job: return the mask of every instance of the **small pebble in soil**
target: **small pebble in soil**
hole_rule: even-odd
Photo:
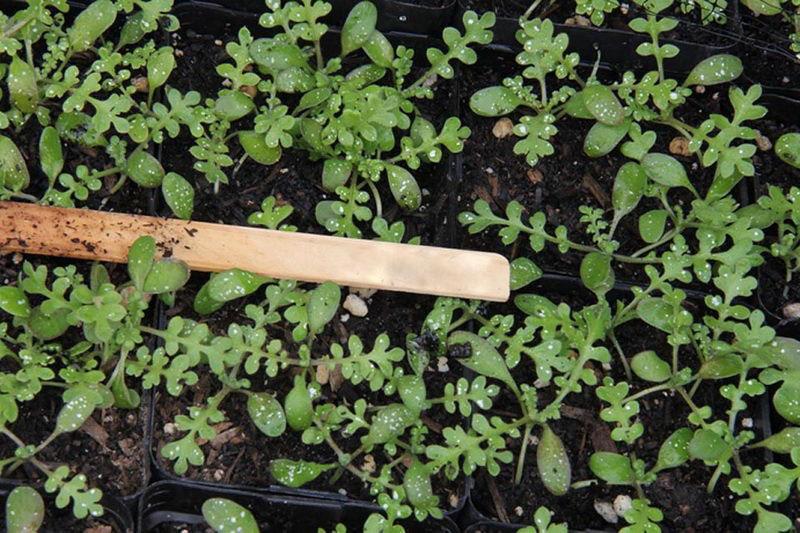
[[[705,93],[706,89],[706,87],[701,85],[699,85],[695,87],[695,91],[697,94],[701,94]]]
[[[615,512],[612,504],[608,502],[598,500],[594,500],[594,509],[606,522],[614,524],[618,523],[619,517]]]
[[[773,146],[769,138],[763,135],[757,131],[756,134],[756,143],[760,151],[766,151],[764,152],[771,150]]]
[[[743,418],[741,421],[742,426],[745,428],[752,428],[753,426],[753,419],[748,417],[749,418]]]
[[[174,434],[176,429],[176,425],[174,423],[168,422],[170,423],[166,423],[163,427],[163,430],[166,435],[172,435]]]
[[[800,303],[789,303],[783,307],[782,312],[783,316],[788,319],[800,319]]]
[[[213,476],[214,480],[219,482],[223,480],[224,478],[225,473],[222,469],[218,469],[214,471]]]
[[[689,140],[681,136],[679,136],[672,139],[669,145],[669,152],[675,155],[688,156],[691,154],[689,148]]]
[[[543,179],[543,174],[540,170],[536,169],[528,169],[526,173],[528,178],[531,183],[536,184],[540,183]]]
[[[374,473],[376,469],[376,463],[374,457],[370,454],[364,455],[364,460],[362,465],[361,470],[368,473]]]
[[[215,45],[218,46],[222,46],[223,44],[222,40],[218,39],[215,39],[214,42]]]
[[[370,298],[377,293],[377,289],[363,288],[350,288],[350,292],[356,295],[365,300]]]
[[[144,76],[137,76],[132,81],[132,85],[137,92],[142,93],[147,93],[149,90],[149,86],[148,79]]]
[[[439,357],[437,361],[437,368],[438,372],[444,373],[449,371],[449,368],[448,361],[447,357]]]
[[[338,493],[346,497],[347,493],[346,489],[342,488],[340,488],[339,490],[338,488]]]
[[[503,139],[513,134],[513,123],[508,117],[503,117],[496,122],[493,127],[492,132],[495,137],[499,139]]]
[[[614,511],[619,517],[623,517],[632,507],[632,501],[630,496],[621,494],[614,499],[613,506]]]
[[[23,255],[19,253],[14,253],[12,257],[12,262],[16,265],[20,264],[23,260]]]
[[[348,313],[345,313],[340,316],[340,320],[342,323],[346,323],[349,320],[350,316]]]
[[[524,512],[521,506],[516,506],[514,509],[514,513],[519,517],[521,517],[522,516]]]
[[[368,313],[368,308],[366,302],[361,298],[354,294],[349,294],[346,298],[343,305],[344,309],[348,310],[353,316],[360,317],[365,317]]]

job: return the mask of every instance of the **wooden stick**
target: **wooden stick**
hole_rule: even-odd
[[[510,267],[506,259],[499,254],[269,230],[264,229],[78,209],[57,208],[14,202],[0,202],[0,251],[6,251],[125,263],[130,245],[143,234],[154,237],[163,256],[171,256],[186,262],[192,270],[219,271],[238,268],[271,277],[312,282],[330,281],[346,286],[506,302],[509,296]]]

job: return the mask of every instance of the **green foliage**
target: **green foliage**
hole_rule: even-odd
[[[202,506],[202,511],[203,517],[209,526],[217,533],[237,532],[246,533],[259,533],[260,530],[256,521],[251,512],[242,506],[231,500],[223,498],[213,498],[205,501]]]

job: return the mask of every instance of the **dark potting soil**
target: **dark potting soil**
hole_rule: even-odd
[[[177,139],[165,141],[163,163],[167,171],[175,171],[195,184],[196,192],[193,219],[244,225],[249,214],[256,211],[264,198],[273,194],[280,203],[287,203],[295,208],[291,222],[304,231],[315,233],[328,233],[315,219],[315,207],[321,200],[339,198],[323,189],[321,184],[322,162],[310,160],[306,152],[292,149],[285,150],[282,159],[272,166],[261,165],[248,158],[243,164],[225,169],[231,183],[221,185],[217,194],[203,175],[193,168],[195,161],[188,149],[193,143],[191,136],[184,131]],[[422,205],[416,212],[402,212],[392,197],[385,179],[377,184],[383,202],[383,217],[392,222],[402,220],[406,226],[406,239],[419,234],[425,244],[443,244],[450,187],[448,181],[448,154],[444,153],[439,164],[422,164],[420,168],[412,171],[423,190]],[[229,60],[223,45],[233,38],[229,35],[213,36],[186,31],[174,35],[174,44],[181,53],[174,78],[175,87],[182,91],[195,90],[204,97],[213,97],[222,86],[222,78],[215,73],[216,65]],[[445,80],[438,80],[434,100],[420,100],[416,102],[423,115],[439,128],[448,116],[455,83]],[[233,141],[231,158],[238,162],[244,154],[243,149]],[[231,129],[249,129],[253,126],[245,119]],[[159,214],[170,215],[169,209],[163,205]],[[370,236],[372,231],[366,228],[365,235]]]
[[[479,475],[471,492],[472,501],[481,513],[493,519],[504,519],[513,523],[531,523],[535,510],[544,504],[552,511],[556,522],[567,521],[571,530],[595,529],[605,530],[611,527],[595,510],[596,502],[612,503],[619,494],[636,498],[634,489],[600,484],[572,490],[562,497],[551,495],[540,481],[536,463],[537,432],[527,449],[522,481],[518,486],[513,483],[520,442],[515,438],[510,448],[515,457],[511,464],[502,465],[498,476]],[[657,393],[640,400],[641,419],[646,431],[630,451],[625,444],[613,441],[610,436],[611,427],[600,419],[599,412],[605,406],[597,399],[594,388],[584,387],[582,392],[569,394],[562,407],[562,417],[548,424],[565,445],[571,463],[572,483],[595,478],[587,465],[593,452],[604,451],[621,453],[633,451],[650,466],[654,464],[661,444],[672,432],[688,425],[686,418],[690,411],[683,399],[677,394]],[[687,465],[660,473],[656,481],[643,489],[647,496],[665,515],[661,526],[666,531],[750,531],[755,523],[750,518],[737,515],[734,508],[735,500],[727,487],[727,477],[720,479],[713,493],[708,495],[705,487],[714,471],[697,460]],[[628,357],[644,350],[653,349],[665,360],[671,360],[671,348],[666,342],[666,335],[658,332],[643,337],[638,325],[630,323],[618,329],[618,339]],[[705,383],[696,393],[694,400],[698,406],[710,405],[716,416],[722,416],[729,406],[719,394],[717,383]],[[539,291],[555,302],[565,302],[577,309],[587,305],[591,298],[584,292],[551,293]],[[591,367],[600,381],[609,374],[618,382],[625,377],[614,348],[608,345],[612,358],[610,370],[595,364]],[[504,389],[494,403],[497,415],[503,417],[519,412],[516,400],[510,392]],[[511,372],[518,383],[533,383],[536,371],[527,357]],[[749,410],[738,417],[740,428],[754,424],[757,435],[761,434],[760,420]],[[679,354],[682,366],[698,367],[696,355],[687,349]],[[763,453],[746,451],[745,462],[755,467],[763,467]],[[542,407],[552,400],[554,390],[550,387],[538,390]],[[688,301],[686,309],[693,310],[693,304]]]
[[[127,410],[113,408],[95,411],[91,418],[92,422],[83,426],[80,430],[61,435],[36,456],[44,462],[53,465],[67,464],[71,469],[72,474],[82,473],[86,475],[90,486],[97,486],[103,490],[116,496],[128,496],[134,494],[146,484],[145,442],[144,435],[150,409],[147,396],[143,395],[142,405],[139,409]],[[43,441],[52,431],[58,414],[62,407],[61,389],[46,388],[31,401],[20,402],[18,422],[9,428],[26,443],[36,445]],[[22,254],[0,256],[0,280],[3,285],[16,283],[18,274],[21,269]],[[31,465],[25,464],[7,477],[18,480],[44,481],[41,472]],[[52,282],[52,268],[76,263],[65,259],[38,258],[31,256],[25,258],[36,266],[42,264],[48,266]],[[8,457],[14,454],[16,446],[9,438],[0,437],[0,457]],[[121,277],[119,273],[126,267],[120,265],[107,265],[112,279]],[[69,347],[80,339],[80,333],[73,327],[73,336],[63,346]],[[82,263],[87,268],[84,276],[88,277],[88,263]]]
[[[391,0],[394,2],[401,5],[404,4],[408,4],[431,8],[440,8],[452,6],[455,0]]]
[[[787,89],[800,89],[800,60],[795,53],[790,50],[790,43],[789,36],[793,29],[791,23],[781,16],[754,16],[746,7],[741,6],[743,13],[742,17],[743,37],[738,55],[742,60],[745,66],[745,75],[755,83]]]
[[[681,22],[673,31],[662,34],[661,39],[678,40],[715,46],[726,46],[737,40],[738,23],[733,18],[733,2],[729,2],[728,20],[724,26],[711,22],[703,27],[699,10],[686,14],[680,12],[677,1],[673,12],[662,15],[676,18]],[[494,11],[498,17],[518,19],[535,0],[458,0],[467,9],[471,9],[479,13]],[[570,0],[554,0],[550,3],[546,0],[532,13],[531,18],[548,18],[555,23],[566,23],[575,17],[575,2]],[[631,32],[629,24],[634,18],[647,16],[646,10],[632,2],[624,2],[628,7],[625,13],[620,8],[611,13],[607,13],[602,28]]]
[[[221,405],[229,420],[216,427],[220,436],[215,440],[202,446],[206,456],[205,464],[198,468],[191,467],[185,476],[191,479],[227,484],[263,487],[275,484],[269,474],[269,461],[284,458],[330,463],[336,461],[336,456],[327,444],[308,446],[302,443],[300,434],[289,429],[278,438],[268,438],[254,427],[246,410],[246,402],[239,396],[231,395]],[[371,349],[377,336],[385,331],[390,336],[392,346],[404,347],[406,332],[419,331],[424,318],[433,305],[434,298],[379,292],[366,299],[370,312],[364,317],[352,316],[341,310],[315,342],[315,354],[327,353],[327,347],[336,342],[344,345],[351,334],[358,334],[367,350]],[[202,405],[203,400],[217,391],[218,385],[206,374],[197,384],[177,398],[157,393],[154,426],[154,454],[164,470],[172,473],[172,465],[158,452],[164,444],[183,436],[171,423],[176,415],[183,413],[192,405]],[[337,378],[335,371],[328,384],[323,386],[321,402],[330,401],[343,402],[351,406],[358,398],[364,398],[371,404],[386,405],[386,397],[380,392],[371,392],[364,384],[356,386]],[[303,488],[339,492],[357,499],[372,501],[368,487],[346,470],[334,485],[329,484],[326,474]],[[268,378],[262,372],[249,377],[253,390],[270,392],[282,399],[291,388],[293,376],[290,371],[281,371],[276,378]],[[455,382],[462,373],[456,361],[449,361],[450,373],[437,372],[437,361],[432,361],[425,378],[429,398],[441,397],[446,382]],[[203,319],[215,332],[224,331],[230,322],[242,321],[244,306],[259,299],[251,298],[246,301],[232,302],[208,319]],[[442,427],[460,425],[463,417],[446,413],[441,407],[428,412],[424,419],[433,441],[439,442]],[[464,489],[461,485],[436,476],[433,491],[441,497],[441,505],[446,509],[457,507]],[[372,458],[360,457],[355,464],[359,468],[371,468],[371,463],[377,464],[377,470],[390,459],[376,450],[371,454]],[[343,449],[352,451],[359,446],[359,437],[345,437],[337,433],[334,437]],[[272,329],[270,334],[291,346],[291,331],[287,329]],[[192,302],[182,297],[172,312],[186,316]]]
[[[472,210],[475,199],[485,199],[496,212],[503,212],[510,201],[515,200],[524,206],[523,221],[538,211],[545,211],[550,234],[559,225],[566,225],[570,239],[583,244],[593,244],[585,232],[578,207],[586,205],[611,212],[611,193],[617,171],[628,160],[616,149],[606,156],[594,159],[587,157],[583,150],[583,141],[592,123],[566,117],[555,123],[560,132],[551,140],[556,154],[542,158],[535,167],[530,167],[523,156],[514,153],[514,146],[519,139],[513,134],[499,140],[492,129],[500,119],[479,117],[469,110],[469,97],[480,88],[501,84],[504,78],[521,72],[512,58],[498,54],[490,65],[480,64],[462,69],[460,95],[465,124],[471,128],[472,134],[466,142],[463,157],[463,176],[458,201],[458,212]],[[631,253],[644,245],[639,236],[638,217],[650,209],[660,208],[660,202],[651,198],[644,198],[633,212],[623,218],[614,236],[621,244],[620,253]],[[510,250],[501,244],[495,230],[491,229],[471,237],[463,230],[458,233],[463,237],[460,247],[493,250],[513,257],[533,254],[525,240]],[[544,270],[577,274],[583,253],[560,254],[553,245],[547,245],[542,252],[532,256],[535,261]],[[684,163],[694,184],[702,195],[711,183],[713,170],[700,167],[695,158],[675,156]],[[620,279],[635,281],[647,280],[640,265],[619,263],[614,266]],[[669,142],[679,135],[671,130],[647,126],[658,133],[658,139],[652,151],[668,153]],[[672,191],[670,195],[671,203],[683,205],[687,210],[692,198],[688,191]],[[687,105],[685,113],[695,115],[699,109]],[[510,116],[513,122],[519,118],[520,112]]]

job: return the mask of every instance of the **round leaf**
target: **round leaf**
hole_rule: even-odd
[[[158,87],[162,86],[167,80],[169,76],[175,67],[175,59],[172,47],[162,47],[156,52],[150,55],[147,62],[147,75],[149,91],[152,92]]]
[[[683,165],[675,158],[667,154],[655,153],[649,153],[642,158],[641,163],[647,176],[655,182],[668,187],[681,187],[692,188],[685,169]]]
[[[510,285],[512,290],[517,290],[522,288],[541,277],[543,273],[541,269],[531,260],[527,258],[521,257],[513,260],[510,265]]]
[[[640,217],[638,223],[640,236],[644,242],[651,244],[657,242],[663,235],[668,214],[665,210],[658,209],[647,212]]]
[[[416,210],[421,205],[421,192],[418,184],[414,177],[405,168],[395,165],[388,165],[386,166],[390,189],[394,198],[401,207],[408,210]]]
[[[6,529],[7,533],[36,533],[44,521],[45,513],[44,501],[36,490],[27,486],[18,486],[7,497],[5,509],[6,519]]]
[[[29,317],[31,313],[30,305],[26,296],[23,290],[17,287],[8,286],[4,286],[0,288],[0,309],[14,316],[25,318]]]
[[[225,90],[218,98],[215,103],[214,110],[219,117],[225,120],[232,122],[242,118],[252,112],[255,108],[255,104],[251,98],[243,92],[236,90]]]
[[[338,466],[334,464],[323,464],[305,461],[295,461],[287,459],[277,459],[270,462],[270,472],[274,479],[283,485],[293,488],[298,488],[316,479],[319,475]]]
[[[213,498],[205,501],[202,506],[202,511],[203,517],[210,527],[217,533],[259,533],[260,529],[252,513],[244,507],[230,500],[222,498]]]
[[[515,110],[522,102],[509,88],[502,86],[494,86],[479,90],[471,96],[469,104],[472,111],[478,115],[486,117],[495,117],[505,115]]]
[[[661,298],[645,298],[637,305],[637,313],[640,319],[652,326],[662,331],[669,333],[671,332],[670,319],[672,312],[672,306],[666,302]]]
[[[39,154],[41,167],[43,171],[52,184],[62,171],[64,163],[62,148],[58,130],[52,126],[48,126],[42,130],[39,140]]]
[[[8,68],[7,85],[10,98],[13,105],[23,113],[33,113],[36,109],[39,98],[38,88],[34,71],[28,63],[14,56]]]
[[[583,90],[584,97],[583,97],[586,108],[597,121],[603,124],[610,125],[621,125],[625,117],[624,109],[614,93],[610,88],[603,85],[591,85]]]
[[[796,168],[800,168],[800,133],[787,133],[778,138],[775,144],[775,151],[779,158],[786,163]]]
[[[669,468],[674,468],[683,464],[689,460],[689,454],[688,447],[693,435],[692,429],[686,428],[681,428],[671,434],[662,444],[659,450],[657,462],[654,469],[658,471]]]
[[[615,212],[615,217],[622,217],[635,209],[644,194],[647,182],[647,177],[642,168],[638,163],[632,162],[627,162],[619,170],[616,176],[612,191],[612,202]]]
[[[428,468],[420,461],[414,460],[406,471],[403,480],[403,487],[410,504],[419,508],[428,508],[436,505],[439,499],[433,493],[432,485]]]
[[[180,218],[186,220],[190,219],[193,211],[194,203],[194,190],[191,184],[184,178],[178,174],[173,172],[168,172],[164,177],[162,184],[162,194],[167,204],[175,215]]]
[[[796,382],[786,381],[776,392],[773,397],[773,403],[777,412],[786,420],[794,424],[800,424],[800,401],[797,399],[800,398],[800,385]]]
[[[238,135],[239,141],[249,157],[263,165],[271,165],[277,162],[283,153],[280,144],[273,147],[268,146],[265,139],[265,135],[254,131],[241,131]]]
[[[710,462],[716,462],[722,460],[730,451],[730,445],[721,437],[716,433],[710,430],[704,429],[698,429],[689,443],[688,447],[689,453],[692,458],[699,459]]]
[[[635,479],[635,475],[630,460],[625,456],[616,453],[608,452],[596,452],[591,457],[589,461],[589,466],[594,475],[611,485],[631,485]]]
[[[596,158],[604,156],[610,153],[625,137],[629,129],[627,121],[617,125],[608,125],[597,121],[591,128],[587,134],[583,145],[584,151],[589,157]]]
[[[615,281],[615,277],[611,262],[611,256],[597,252],[592,252],[583,257],[580,268],[580,277],[585,286],[596,294],[601,295],[609,291],[613,286]]]
[[[128,176],[135,182],[141,186],[147,188],[154,188],[160,186],[164,177],[164,170],[158,159],[148,152],[140,149],[134,152],[127,160],[125,171]]]
[[[471,332],[463,331],[456,331],[448,337],[448,346],[470,344],[470,356],[466,358],[460,358],[459,362],[468,368],[482,375],[504,382],[512,388],[516,389],[516,384],[509,371],[504,359],[492,345],[489,341]]]
[[[375,30],[377,19],[377,9],[375,5],[368,1],[362,1],[355,5],[349,14],[342,28],[341,37],[341,55],[345,56],[354,51],[362,47],[370,38]]]
[[[209,296],[215,301],[220,302],[227,302],[250,295],[268,281],[268,278],[239,269],[234,269],[213,275],[207,284]]]
[[[296,431],[302,431],[311,426],[313,418],[313,408],[311,396],[304,380],[302,376],[295,376],[293,387],[286,396],[284,400],[284,410],[289,426]]]
[[[307,308],[309,328],[314,332],[319,332],[335,315],[338,309],[341,297],[341,290],[339,286],[330,282],[325,282],[311,291],[310,297]]]
[[[142,290],[147,293],[158,294],[173,292],[179,289],[188,281],[190,273],[186,264],[181,261],[172,259],[167,259],[154,263],[145,279]]]
[[[73,52],[82,52],[88,50],[103,33],[112,26],[116,19],[117,13],[117,8],[111,0],[96,0],[88,5],[76,18],[72,25],[67,32],[70,47]]]
[[[294,67],[307,67],[308,63],[306,57],[301,48],[294,44],[288,43],[277,43],[272,39],[263,38],[255,40],[250,46],[249,50],[251,57],[258,66],[270,72],[276,73]]]
[[[672,372],[669,364],[663,360],[653,351],[644,351],[634,356],[631,361],[631,368],[637,376],[646,381],[657,383],[666,381],[671,377]]]
[[[326,159],[323,166],[323,172],[322,179],[324,188],[329,191],[333,191],[339,186],[344,185],[351,174],[352,170],[352,164],[348,161],[337,159]]]
[[[248,396],[247,409],[252,421],[261,432],[270,437],[278,437],[286,430],[286,416],[280,403],[272,395],[265,393],[253,393]]]
[[[62,408],[57,417],[55,429],[55,433],[64,433],[74,431],[81,427],[93,412],[97,405],[85,394],[78,394],[71,398]]]
[[[154,238],[146,235],[138,238],[131,246],[128,253],[128,273],[135,286],[140,289],[143,287],[145,279],[150,271],[154,260],[156,247]]]
[[[744,365],[742,358],[735,354],[718,354],[710,359],[706,360],[701,367],[698,373],[701,378],[706,379],[723,379],[734,376],[739,375],[743,369]]]
[[[49,315],[45,314],[40,306],[33,309],[30,317],[28,321],[28,325],[35,337],[41,340],[48,341],[55,339],[63,335],[70,326],[68,318],[70,314],[70,310],[65,308],[58,309]]]
[[[0,135],[0,185],[14,192],[18,192],[24,189],[28,186],[30,179],[27,166],[23,157],[16,145],[12,140],[5,136]]]
[[[426,406],[427,393],[424,380],[420,376],[414,375],[405,375],[397,378],[397,391],[404,405],[417,414],[423,411]]]
[[[569,490],[571,478],[571,464],[564,445],[560,438],[545,424],[537,449],[537,466],[540,477],[547,490],[553,494],[559,496],[563,495]]]
[[[788,427],[756,444],[755,446],[764,447],[774,452],[779,453],[788,454],[795,448],[800,447],[800,428],[796,427]]]
[[[362,48],[367,55],[376,65],[387,68],[391,67],[392,62],[394,58],[394,49],[388,39],[380,32],[376,30],[370,36],[368,40],[363,44]]]
[[[728,54],[719,54],[705,59],[696,65],[687,77],[683,86],[700,85],[707,86],[729,82],[738,78],[743,73],[743,66],[742,62],[738,57]]]
[[[413,424],[416,416],[409,408],[401,404],[392,404],[382,408],[372,419],[368,434],[365,438],[370,444],[382,444],[388,442],[402,434],[406,428]]]

